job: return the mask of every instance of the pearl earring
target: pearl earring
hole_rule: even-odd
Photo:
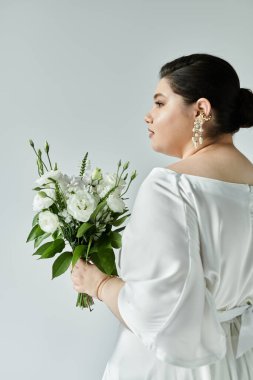
[[[195,149],[196,148],[198,147],[198,144],[203,144],[203,139],[202,134],[203,130],[202,126],[205,121],[209,121],[210,120],[212,116],[211,115],[207,116],[205,115],[203,111],[201,111],[199,115],[195,118],[194,125],[193,130],[192,128],[193,134],[192,141]]]

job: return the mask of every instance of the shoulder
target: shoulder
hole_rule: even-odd
[[[156,167],[151,170],[142,183],[138,193],[138,197],[143,199],[155,202],[160,200],[164,200],[174,202],[182,201],[185,197],[184,193],[189,191],[189,185],[182,177],[181,179],[181,174],[174,171],[168,170],[168,168],[162,167]]]
[[[132,221],[140,220],[143,224],[143,215],[145,215],[145,222],[152,220],[152,224],[160,224],[165,223],[168,227],[168,223],[174,226],[178,226],[181,223],[185,231],[188,226],[195,229],[197,217],[197,213],[195,208],[194,199],[192,195],[191,184],[188,179],[180,174],[162,167],[156,167],[151,170],[142,183],[137,194],[131,216]]]
[[[227,182],[242,183],[248,183],[253,184],[253,164],[244,156],[240,154],[235,153],[225,154],[217,153],[213,152],[208,154],[202,155],[200,160],[200,157],[193,157],[187,158],[175,163],[168,165],[167,169],[173,170],[180,174],[186,174],[201,177],[205,177],[219,180]]]
[[[178,186],[178,178],[179,174],[174,171],[168,170],[168,168],[162,167],[154,167],[149,173],[144,180],[142,184],[142,186],[148,189],[152,190],[156,190],[160,188],[160,187],[164,187],[164,189],[176,190]]]

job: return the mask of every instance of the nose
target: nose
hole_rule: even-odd
[[[150,113],[147,113],[144,118],[144,121],[149,124],[152,123],[152,118]]]

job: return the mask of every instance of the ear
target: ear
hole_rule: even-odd
[[[203,111],[207,117],[208,116],[211,114],[211,105],[208,99],[204,98],[200,98],[196,101],[194,109],[195,113],[195,117],[199,115],[201,111]]]

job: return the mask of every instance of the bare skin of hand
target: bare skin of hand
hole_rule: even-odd
[[[79,293],[86,293],[92,297],[96,297],[97,295],[96,293],[98,285],[103,278],[107,277],[107,275],[101,271],[99,269],[95,264],[89,262],[85,262],[83,259],[79,259],[71,271],[71,277],[73,284],[73,288]]]
[[[97,297],[96,293],[98,285],[103,278],[108,277],[105,273],[99,270],[95,264],[88,262],[86,263],[83,259],[79,259],[73,268],[71,273],[71,277],[73,284],[75,290],[80,293],[85,293],[93,297]],[[119,311],[118,304],[118,299],[119,293],[121,289],[126,283],[119,277],[115,277],[107,281],[103,286],[99,296],[103,302],[108,307],[118,320],[124,324],[128,328],[129,328],[126,324]]]

